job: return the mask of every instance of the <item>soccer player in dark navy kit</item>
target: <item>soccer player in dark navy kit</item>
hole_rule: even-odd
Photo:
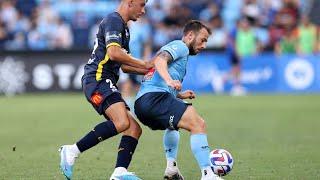
[[[189,55],[195,55],[205,48],[208,38],[211,33],[210,29],[200,22],[194,20],[186,23],[182,40],[176,40],[169,43],[161,48],[154,59],[155,68],[150,70],[145,76],[137,95],[137,99],[135,103],[135,112],[139,120],[145,125],[154,130],[166,130],[163,138],[167,161],[167,167],[165,171],[164,179],[171,180],[182,180],[184,179],[179,170],[176,161],[178,149],[179,137],[178,128],[185,129],[191,133],[190,142],[192,151],[197,161],[202,174],[201,180],[221,180],[221,178],[214,174],[209,161],[209,154],[210,150],[208,145],[205,124],[204,120],[199,116],[194,107],[189,104],[183,102],[182,99],[191,99],[195,98],[195,93],[189,89],[180,93],[181,85],[187,70],[187,64]]]
[[[101,142],[120,133],[124,134],[123,135],[120,142],[116,166],[114,171],[110,179],[114,180],[123,179],[134,180],[141,179],[127,170],[138,142],[138,140],[142,132],[141,128],[131,114],[116,85],[119,78],[119,71],[120,67],[124,72],[131,73],[144,74],[152,67],[152,63],[134,58],[128,54],[130,53],[129,46],[130,34],[126,23],[131,20],[135,21],[145,13],[146,0],[122,0],[116,12],[110,14],[101,21],[93,52],[89,61],[85,66],[85,72],[82,81],[83,90],[87,99],[99,114],[105,116],[107,120],[97,125],[86,135],[76,143],[72,145],[65,145],[60,148],[60,157],[61,155],[60,168],[67,179],[71,179],[75,160],[81,153],[91,148]]]

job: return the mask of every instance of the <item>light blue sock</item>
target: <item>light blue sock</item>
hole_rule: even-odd
[[[166,129],[163,138],[163,143],[167,159],[171,159],[176,160],[177,156],[179,142],[180,136],[179,131]]]
[[[191,149],[197,161],[200,168],[201,169],[203,169],[209,166],[210,166],[209,156],[210,150],[208,145],[207,136],[206,134],[192,134],[190,137],[190,139]]]

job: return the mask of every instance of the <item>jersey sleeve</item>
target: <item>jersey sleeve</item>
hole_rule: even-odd
[[[107,48],[114,45],[117,46],[121,47],[123,46],[122,41],[123,43],[123,37],[122,33],[124,29],[124,28],[123,24],[121,20],[113,17],[114,18],[108,18],[102,25],[104,29],[104,33],[106,48]]]
[[[188,56],[189,52],[189,50],[187,46],[181,41],[181,42],[170,43],[166,45],[162,48],[161,49],[160,51],[167,51],[172,57],[173,61],[174,61],[182,57]]]

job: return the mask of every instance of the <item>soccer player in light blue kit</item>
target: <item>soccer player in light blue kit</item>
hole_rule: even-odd
[[[191,148],[201,170],[202,176],[201,180],[220,180],[221,178],[214,174],[210,165],[209,156],[210,150],[208,145],[205,124],[204,120],[200,117],[193,106],[182,101],[182,99],[191,99],[195,98],[195,92],[188,90],[181,92],[181,84],[186,73],[186,69],[189,55],[195,55],[205,48],[208,38],[211,33],[210,29],[199,21],[192,20],[185,25],[182,40],[173,41],[161,48],[154,59],[155,68],[151,70],[145,75],[135,103],[135,112],[139,120],[145,125],[149,127],[153,130],[165,130],[164,137],[164,145],[167,161],[167,167],[165,171],[164,179],[171,180],[175,179],[180,180],[184,179],[179,170],[176,162],[179,139],[179,134],[178,129],[181,128],[191,132],[190,140]]]

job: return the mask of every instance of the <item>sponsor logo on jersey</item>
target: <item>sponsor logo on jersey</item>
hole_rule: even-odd
[[[116,31],[111,31],[113,32],[107,32],[105,36],[105,41],[114,40],[118,40],[119,41],[120,40],[122,36],[121,33],[120,33]]]
[[[144,82],[145,81],[150,80],[153,76],[155,72],[155,68],[153,68],[149,70],[145,75],[142,81]]]
[[[91,102],[96,106],[100,106],[100,105],[102,102],[103,98],[101,94],[97,92],[95,92],[91,97]]]

